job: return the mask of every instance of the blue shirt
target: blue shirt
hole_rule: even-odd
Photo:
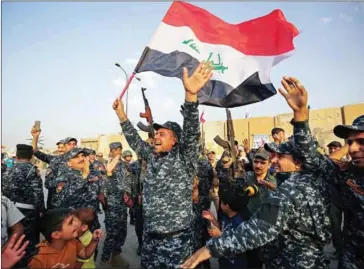
[[[240,254],[240,255],[232,257],[224,257],[219,259],[219,262],[220,268],[246,268],[247,266],[247,260],[245,254]],[[231,218],[225,215],[222,216],[222,232],[224,233],[229,230],[234,229],[236,229],[243,221],[242,217],[238,214]]]

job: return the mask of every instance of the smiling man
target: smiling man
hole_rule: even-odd
[[[212,68],[211,63],[207,64],[201,63],[190,77],[186,68],[183,69],[183,84],[185,89],[184,118],[183,131],[177,123],[169,121],[163,124],[154,124],[153,126],[156,131],[154,139],[154,147],[142,140],[128,119],[124,111],[123,104],[119,98],[113,103],[113,108],[116,112],[126,139],[132,149],[147,162],[147,174],[143,186],[143,200],[144,232],[141,262],[142,268],[177,268],[191,253],[191,239],[192,235],[191,226],[193,218],[192,203],[192,185],[197,166],[199,155],[199,143],[200,133],[197,94],[210,78]]]
[[[212,257],[230,257],[264,245],[264,262],[266,268],[294,268],[309,269],[326,268],[324,257],[324,246],[330,241],[330,223],[329,214],[330,202],[327,185],[322,184],[322,178],[314,171],[306,172],[304,159],[300,155],[292,139],[275,146],[265,143],[265,149],[273,154],[272,163],[276,168],[276,178],[282,182],[279,188],[272,192],[253,216],[235,229],[224,232],[220,237],[211,239],[206,243],[206,247],[202,248],[198,251],[182,265],[182,268],[194,268],[201,262]]]
[[[294,139],[299,150],[300,156],[311,169],[322,174],[328,183],[333,184],[339,191],[340,200],[339,202],[344,212],[345,225],[343,231],[343,240],[342,253],[339,254],[339,263],[338,268],[364,268],[364,115],[359,116],[353,121],[352,125],[338,125],[333,130],[336,136],[343,139],[347,139],[347,146],[348,152],[352,160],[349,166],[343,169],[336,165],[336,162],[324,156],[317,151],[317,146],[314,142],[308,123],[309,115],[309,110],[307,104],[307,93],[303,85],[294,77],[285,78],[282,82],[287,92],[283,94],[287,102],[294,112]]]

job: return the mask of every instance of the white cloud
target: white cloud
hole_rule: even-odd
[[[139,59],[135,58],[129,58],[125,60],[124,63],[127,64],[136,65],[137,64]]]
[[[321,19],[320,17],[320,21],[324,24],[327,24],[331,22],[332,20],[332,18],[330,17],[322,17]]]
[[[349,23],[350,22],[352,22],[353,18],[350,16],[344,13],[340,13],[340,18],[345,21]]]

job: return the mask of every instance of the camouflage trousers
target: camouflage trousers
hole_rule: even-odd
[[[127,233],[127,207],[124,203],[120,203],[112,206],[109,205],[105,213],[105,220],[106,238],[104,244],[101,261],[105,262],[109,260],[112,254],[118,255],[121,251],[121,248],[124,244],[126,239]]]
[[[192,255],[192,240],[191,242],[192,233],[190,229],[186,229],[175,235],[167,236],[163,238],[149,233],[144,233],[143,238],[143,243],[141,251],[141,267],[144,269],[161,268],[159,269],[174,268],[179,268],[182,263],[188,258]]]
[[[39,244],[40,240],[39,219],[39,214],[37,211],[29,209],[18,208],[24,216],[24,218],[21,222],[24,227],[24,230],[25,240],[29,240],[29,244],[26,249],[26,253],[24,257],[16,266],[18,268],[25,268],[27,265],[28,261],[32,255],[36,250],[36,245]]]

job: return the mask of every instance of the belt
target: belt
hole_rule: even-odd
[[[148,236],[152,239],[161,240],[172,237],[179,234],[184,232],[189,230],[188,229],[188,228],[185,229],[173,232],[167,233],[154,233],[156,232],[147,233]]]
[[[35,210],[35,209],[34,205],[28,204],[17,202],[15,202],[15,206],[20,208],[25,209]]]

